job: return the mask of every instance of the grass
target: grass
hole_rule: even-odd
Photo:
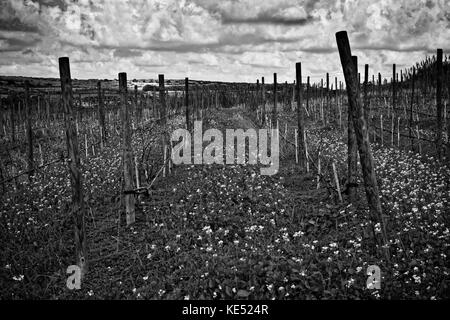
[[[358,189],[358,201],[350,205],[344,193],[344,202],[340,204],[332,186],[331,163],[336,162],[341,185],[345,186],[346,158],[345,136],[336,128],[311,125],[307,126],[310,155],[316,162],[318,148],[322,150],[322,166],[325,177],[318,190],[314,166],[310,173],[300,172],[293,157],[292,147],[283,146],[284,157],[279,174],[272,176],[260,176],[258,166],[237,165],[179,166],[167,178],[158,180],[151,196],[139,196],[136,224],[126,228],[123,216],[119,218],[121,181],[120,168],[119,137],[113,130],[107,146],[95,156],[83,157],[83,173],[88,213],[86,217],[91,263],[80,291],[69,291],[66,287],[66,268],[74,262],[72,223],[68,208],[69,196],[68,174],[63,162],[39,171],[31,184],[22,180],[18,190],[9,189],[0,197],[0,242],[3,252],[0,258],[0,296],[4,299],[42,298],[59,299],[369,299],[391,298],[412,299],[448,299],[448,223],[450,170],[432,159],[425,160],[417,154],[374,145],[374,157],[382,193],[383,210],[388,217],[388,232],[390,240],[391,262],[386,262],[373,236],[362,186]],[[150,164],[150,179],[162,162],[158,137],[163,129],[155,125],[150,129],[136,131],[133,138],[134,149],[139,159],[144,156]],[[210,111],[204,120],[205,127],[226,128],[248,127],[251,120],[239,109]],[[381,290],[368,290],[366,270],[369,265],[379,265],[382,275]],[[45,154],[50,157],[64,147],[63,142],[45,145]],[[292,114],[280,114],[280,128],[287,121],[290,129],[287,135],[293,137]],[[169,124],[168,131],[183,125],[183,119],[177,116]],[[233,116],[235,111],[244,116]]]

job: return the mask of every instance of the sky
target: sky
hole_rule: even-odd
[[[295,80],[295,62],[301,62],[303,77],[310,76],[312,82],[319,81],[328,73],[342,81],[341,67],[334,34],[344,29],[348,32],[352,53],[358,57],[360,71],[367,62],[371,74],[381,72],[383,77],[390,78],[393,62],[400,68],[405,68],[442,48],[445,54],[450,53],[450,1],[442,0],[220,0],[94,0],[0,0],[0,75],[11,75],[45,77],[59,77],[58,57],[66,56],[70,58],[72,78],[86,78],[115,79],[119,72],[127,72],[128,79],[156,79],[158,74],[165,74],[165,79],[178,79],[186,77],[199,80],[239,81],[254,82],[264,75],[266,83],[272,83],[275,71],[279,82]]]

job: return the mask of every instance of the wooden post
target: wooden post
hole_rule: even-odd
[[[87,134],[84,135],[85,147],[85,153],[86,159],[87,159],[89,155],[88,154],[88,145]]]
[[[310,76],[307,77],[306,95],[306,108],[309,112],[310,110],[309,104],[310,92]]]
[[[339,131],[342,131],[342,104],[343,106],[342,99],[342,83],[340,80],[339,85],[339,93],[340,97],[338,101],[338,105],[339,119]]]
[[[349,103],[350,108],[354,125],[355,133],[358,145],[359,153],[366,193],[373,224],[380,223],[383,244],[385,248],[386,259],[390,262],[389,250],[388,246],[389,244],[387,236],[385,220],[383,215],[377,181],[375,173],[374,166],[370,144],[368,140],[368,134],[367,127],[360,100],[358,95],[355,65],[352,59],[350,46],[346,31],[336,32],[336,38],[346,83]]]
[[[418,142],[418,147],[419,153],[421,153],[421,149],[420,138],[420,134],[419,127],[420,126],[416,125],[416,129]]]
[[[98,105],[98,119],[101,130],[101,132],[102,144],[106,143],[107,135],[106,127],[105,123],[104,104],[102,95],[101,82],[102,81],[98,81],[97,83]]]
[[[162,120],[162,124],[165,125],[166,123],[166,106],[165,93],[164,76],[163,74],[159,74],[159,86],[160,106],[160,112]]]
[[[128,191],[133,189],[133,154],[131,142],[130,117],[128,108],[127,89],[127,77],[126,73],[119,73],[119,88],[121,99],[121,112],[122,134],[122,141],[121,145],[122,153],[122,161],[124,184],[124,189]],[[125,194],[124,198],[126,215],[126,221],[127,225],[133,224],[135,221],[135,199],[133,194]]]
[[[337,119],[337,114],[339,111],[338,95],[337,78],[336,76],[335,79],[335,86],[334,91],[335,89],[334,96],[335,101],[334,103],[335,105],[333,113],[336,121]]]
[[[156,118],[157,118],[157,114],[156,101],[156,87],[154,86],[152,86],[152,101],[153,117]]]
[[[394,122],[394,115],[392,112],[391,117],[391,145],[393,148],[394,144],[394,133],[395,129]]]
[[[367,64],[365,64],[364,81],[363,91],[364,99],[364,104],[363,109],[365,114],[365,118],[367,122],[370,118],[370,113],[368,97],[368,77],[369,65]]]
[[[277,75],[275,72],[273,75],[274,80],[273,91],[273,98],[274,104],[272,112],[272,126],[274,126],[276,125],[277,117]]]
[[[348,102],[348,115],[347,120],[348,124],[347,127],[348,135],[347,139],[348,143],[348,151],[347,155],[348,163],[348,181],[347,186],[349,198],[350,202],[354,202],[356,198],[357,176],[357,143],[355,134],[351,108],[350,104]],[[352,63],[354,64],[355,76],[356,78],[358,68],[357,57],[352,55]],[[355,87],[358,89],[359,86]],[[348,86],[347,89],[348,92]]]
[[[139,169],[139,165],[138,160],[136,155],[134,158],[135,175],[136,183],[136,188],[140,189],[140,182]]]
[[[380,102],[382,97],[381,92],[381,88],[382,82],[381,77],[381,73],[378,73],[378,95]]]
[[[40,156],[40,166],[44,165],[44,160],[42,148],[41,144],[38,145]]]
[[[413,67],[412,71],[411,82],[412,90],[411,97],[411,101],[409,119],[409,133],[411,144],[411,150],[414,150],[414,145],[413,128],[412,130],[413,122],[413,106],[414,100],[415,80],[415,67]]]
[[[307,139],[306,130],[304,130],[304,134],[303,138],[305,151],[304,150],[305,154],[306,171],[308,174],[309,170],[309,155],[308,150]]]
[[[319,189],[320,187],[320,183],[321,167],[321,152],[319,149],[318,156],[318,167],[317,176],[316,189]]]
[[[33,143],[32,120],[32,107],[30,103],[29,90],[29,82],[25,80],[25,98],[24,102],[26,111],[27,125],[26,136],[27,134],[27,143],[28,147],[27,154],[28,155],[27,160],[28,170],[29,171],[28,178],[30,183],[34,174],[34,166]]]
[[[443,128],[442,121],[442,93],[443,71],[443,66],[442,62],[443,54],[443,49],[437,49],[436,73],[436,97],[437,119],[436,146],[438,159],[442,159],[442,132]]]
[[[337,172],[334,161],[332,164],[332,167],[334,175],[335,182],[339,199],[339,200],[342,204],[343,200],[341,194],[340,185],[338,176]]]
[[[394,113],[394,110],[396,102],[396,64],[393,64],[393,69],[392,86],[392,113]]]
[[[252,111],[255,111],[255,108],[257,111],[259,104],[259,96],[260,86],[259,79],[257,79],[256,87],[256,91],[253,97],[254,101],[254,105],[252,109]]]
[[[61,86],[63,111],[67,146],[69,158],[68,164],[70,172],[71,182],[72,204],[72,208],[71,212],[74,219],[76,264],[80,267],[82,278],[87,271],[88,266],[87,251],[87,244],[85,230],[85,209],[83,195],[83,189],[82,176],[80,170],[80,159],[78,151],[78,139],[74,125],[76,115],[73,108],[73,98],[69,59],[68,57],[61,57],[59,60],[59,66]]]
[[[262,108],[261,106],[262,114],[262,123],[263,125],[267,122],[265,121],[266,117],[266,103],[265,90],[265,86],[264,77],[262,77],[261,80],[261,92]]]
[[[191,126],[189,110],[189,80],[186,76],[185,81],[185,103],[186,112],[185,114],[186,128],[190,133],[191,129]]]
[[[330,89],[329,82],[329,73],[326,73],[326,104],[325,113],[328,114],[328,120],[327,117],[326,116],[326,121],[327,119],[329,123],[330,121],[331,123],[331,112],[329,98],[330,98],[329,89]]]
[[[134,85],[134,102],[133,104],[134,108],[134,117],[137,125],[139,123],[138,119],[139,119],[138,100],[138,86],[136,85]],[[133,115],[133,112],[132,113]]]
[[[11,141],[14,143],[16,139],[15,138],[16,134],[15,131],[15,114],[16,98],[15,93],[14,93],[9,96],[10,100],[10,117],[11,135]]]
[[[298,133],[297,131],[298,137],[299,146],[298,148],[299,154],[298,156],[300,168],[303,170],[305,165],[305,159],[306,157],[305,153],[304,130],[305,132],[304,125],[304,115],[302,107],[302,81],[301,68],[301,64],[299,61],[296,65],[296,76],[297,108],[297,119]]]

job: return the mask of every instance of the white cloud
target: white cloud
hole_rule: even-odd
[[[264,71],[270,80],[271,74],[277,71],[280,81],[293,80],[295,62],[302,61],[304,74],[319,80],[327,71],[334,75],[341,74],[335,41],[335,32],[347,29],[354,53],[359,55],[361,63],[370,63],[371,70],[390,74],[389,64],[411,65],[428,51],[443,46],[446,50],[450,40],[450,4],[444,0],[422,0],[418,1],[400,0],[283,0],[181,0],[128,1],[116,0],[84,1],[54,0],[2,0],[5,4],[0,10],[0,74],[27,74],[37,76],[57,76],[57,57],[69,55],[79,77],[115,77],[118,71],[128,71],[132,77],[154,77],[161,72],[170,77],[190,76],[232,81],[253,80],[261,77]]]

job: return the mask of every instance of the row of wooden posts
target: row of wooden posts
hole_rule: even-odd
[[[352,56],[346,32],[338,32],[336,38],[345,80],[348,108],[347,128],[348,136],[348,183],[349,197],[351,201],[356,197],[357,158],[359,154],[366,194],[373,224],[380,223],[382,228],[382,239],[385,249],[386,259],[389,259],[388,240],[384,215],[382,211],[369,138],[368,79],[368,65],[365,66],[363,93],[363,100],[360,93],[361,89],[357,67],[357,58]],[[76,261],[84,273],[87,269],[87,247],[84,223],[85,209],[83,198],[82,178],[80,170],[80,162],[77,120],[79,116],[74,107],[74,96],[68,58],[64,57],[59,60],[63,117],[68,153],[68,165],[70,172],[72,196],[72,214],[74,218],[75,230]],[[343,84],[338,85],[340,90],[334,90],[334,96],[329,89],[329,75],[327,74],[327,91],[323,90],[318,86],[311,86],[309,76],[304,89],[302,76],[301,63],[296,63],[295,89],[291,97],[287,88],[281,97],[285,108],[291,108],[296,101],[297,125],[295,140],[299,147],[296,156],[300,167],[309,170],[309,165],[305,132],[305,120],[308,115],[320,114],[319,120],[339,119],[342,123],[342,107],[345,103],[344,97]],[[119,73],[119,87],[120,103],[122,167],[125,211],[127,224],[132,224],[135,220],[135,196],[131,191],[141,184],[136,173],[136,184],[132,176],[136,167],[136,159],[131,148],[132,120],[128,104],[127,77],[126,73]],[[260,85],[258,80],[253,91],[250,85],[247,89],[236,90],[232,101],[237,104],[242,103],[255,111],[261,119],[269,119],[270,126],[277,126],[278,110],[278,92],[277,75],[275,74],[272,89],[273,107],[269,114],[265,107],[265,86],[263,77]],[[27,111],[26,124],[27,150],[30,175],[30,180],[33,175],[33,139],[29,98],[29,84],[26,81],[24,106]],[[108,136],[102,91],[100,83],[98,87],[98,119],[102,141],[106,142]],[[166,94],[163,75],[159,75],[160,120],[162,125],[166,125]],[[187,130],[192,130],[192,111],[190,107],[189,79],[185,78],[184,94],[185,114]],[[438,127],[442,129],[442,89],[438,80],[436,100]],[[309,100],[318,97],[326,98],[325,109],[321,107],[318,111]],[[395,110],[397,95],[395,80],[392,84],[392,111]],[[439,57],[442,65],[442,50],[438,51],[437,65],[439,70]],[[334,98],[338,108],[331,108],[330,98]],[[216,107],[220,92],[216,90],[215,95]],[[442,136],[438,134],[437,139],[442,145]],[[142,115],[142,110],[137,108],[138,117]],[[381,78],[379,74],[379,85],[381,98]],[[164,147],[165,161],[169,156]],[[412,82],[412,90],[414,98],[414,76]],[[337,81],[335,77],[335,89],[337,88]],[[394,64],[394,80],[396,73]],[[168,145],[165,140],[162,145]],[[335,179],[337,174],[334,167]],[[413,112],[411,106],[410,117]]]
[[[76,262],[82,271],[83,276],[87,270],[87,247],[84,218],[85,216],[85,210],[83,198],[82,176],[80,170],[80,159],[78,147],[78,137],[76,127],[76,113],[73,106],[73,96],[71,80],[69,60],[66,56],[59,59],[63,112],[64,110],[64,121],[66,136],[69,159],[68,163],[70,172],[72,195],[72,214],[74,218],[75,232]],[[137,160],[133,153],[131,142],[131,118],[130,111],[128,107],[127,77],[126,73],[119,73],[120,113],[121,125],[121,144],[123,183],[123,193],[127,225],[135,223],[135,197],[132,191],[136,188],[140,187],[139,175],[136,171],[136,185],[133,178],[134,170],[137,170]],[[160,121],[162,126],[166,125],[167,118],[166,113],[166,94],[164,86],[164,75],[159,75],[160,113]],[[170,158],[167,146],[167,137],[163,135],[164,156],[163,175],[166,175],[166,163]],[[185,100],[186,106],[189,105],[189,81],[187,77],[185,80]],[[186,108],[186,124],[189,129],[192,127],[191,120],[190,108]],[[171,171],[170,160],[168,170]],[[99,119],[100,126],[103,121]]]

